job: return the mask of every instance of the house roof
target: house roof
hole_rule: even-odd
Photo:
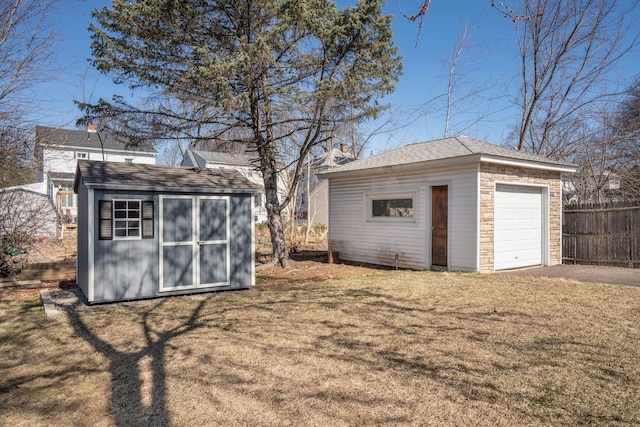
[[[218,165],[234,166],[251,167],[251,157],[245,155],[224,153],[225,152],[214,152],[206,151],[188,150],[185,155],[185,156],[189,158],[191,164],[200,167],[207,167],[207,163],[212,163]],[[184,160],[182,164],[185,164]]]
[[[157,154],[157,151],[152,146],[144,146],[128,147],[122,142],[106,132],[97,132],[93,131],[69,129],[64,129],[41,126],[36,126],[36,141],[39,146],[90,149],[101,150],[103,145],[105,150],[113,150],[133,152],[141,152]]]
[[[411,144],[370,157],[349,163],[318,174],[319,176],[328,178],[346,175],[356,175],[360,172],[369,172],[376,169],[383,171],[388,169],[393,171],[431,166],[441,166],[481,161],[506,164],[565,172],[575,172],[575,166],[568,163],[558,161],[541,156],[517,150],[499,146],[461,135],[437,140]]]
[[[228,169],[201,168],[107,162],[79,160],[74,185],[74,191],[77,192],[81,181],[89,188],[98,189],[113,189],[147,191],[174,191],[195,192],[252,193],[260,191],[260,187],[249,180],[236,170]]]
[[[319,170],[330,168],[337,166],[343,165],[354,161],[353,154],[350,152],[344,152],[340,149],[336,148],[332,148],[324,153],[323,155],[316,157],[312,160],[311,166],[316,169]]]

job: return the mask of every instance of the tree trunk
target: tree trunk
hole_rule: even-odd
[[[274,257],[274,261],[286,269],[289,265],[289,256],[286,244],[283,222],[281,214],[280,205],[278,198],[278,189],[277,184],[278,174],[275,168],[269,167],[270,170],[263,171],[267,214],[268,218],[267,223],[269,228]]]
[[[311,216],[310,184],[311,162],[311,155],[310,152],[307,156],[307,163],[306,186],[306,206],[307,212],[305,236],[305,244],[308,244],[309,240],[309,236],[312,223],[311,222]]]

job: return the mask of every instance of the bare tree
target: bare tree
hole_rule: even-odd
[[[0,4],[0,187],[22,184],[33,180],[33,147],[27,130],[31,125],[26,118],[30,114],[33,103],[30,89],[35,84],[51,78],[55,70],[51,67],[52,49],[55,38],[55,34],[46,22],[45,17],[53,6],[55,0],[3,0]]]
[[[0,188],[2,188],[24,184],[35,181],[35,173],[33,165],[33,153],[28,133],[23,127],[17,126],[20,122],[20,118],[14,114],[0,112]]]
[[[615,113],[615,126],[617,131],[624,136],[624,144],[621,145],[619,157],[622,161],[619,167],[620,181],[620,196],[625,199],[640,199],[640,77],[636,77],[625,93],[623,99]]]
[[[608,87],[606,78],[623,57],[631,53],[639,41],[638,33],[633,31],[631,20],[637,10],[638,1],[594,0],[523,0],[520,9],[509,9],[516,28],[520,66],[520,92],[518,98],[521,114],[517,130],[517,148],[539,154],[559,158],[567,158],[567,147],[580,142],[571,136],[578,134],[579,129],[573,127],[576,115],[605,98],[618,95],[620,91]]]
[[[35,84],[51,77],[52,71],[51,67],[52,47],[55,37],[45,19],[55,0],[3,0],[0,4],[0,187],[15,186],[34,180],[33,147],[29,129],[32,125],[24,118],[30,113],[31,87]],[[15,189],[0,191],[0,276],[12,275],[23,267],[30,247],[38,235],[43,233],[47,221],[53,224],[53,233],[55,238],[57,215],[49,199],[43,195]]]
[[[418,21],[418,33],[416,39],[416,45],[417,47],[420,37],[421,31],[423,24],[423,20],[429,8],[431,0],[424,0],[418,4],[417,10],[414,13],[410,14],[405,13],[399,5],[401,15],[410,20],[414,22]]]
[[[6,277],[19,273],[26,264],[31,247],[37,242],[39,236],[56,238],[59,218],[51,200],[45,195],[21,189],[0,190],[0,277]]]
[[[572,147],[570,160],[579,165],[577,173],[570,177],[575,191],[574,197],[580,202],[601,202],[620,199],[624,200],[637,199],[640,195],[639,176],[640,165],[640,95],[636,80],[624,95],[606,102],[601,102],[576,116],[572,129],[580,129],[576,138],[582,142]]]
[[[580,118],[571,129],[580,131],[577,136],[581,143],[576,145],[571,158],[578,166],[577,172],[569,177],[573,187],[569,194],[576,198],[578,202],[605,202],[611,194],[610,190],[615,189],[619,177],[618,172],[620,165],[620,145],[624,143],[624,136],[619,133],[612,124],[613,117],[606,105],[602,105],[598,110],[580,114]]]
[[[53,6],[53,0],[3,0],[0,4],[0,110],[7,111],[9,103],[16,108],[26,89],[35,83],[50,78],[50,61],[52,53],[52,45],[55,40],[55,35],[44,19]]]
[[[620,104],[616,114],[616,126],[627,135],[628,142],[627,151],[628,158],[635,163],[640,164],[640,77],[636,77],[625,93],[624,98]]]
[[[475,77],[480,70],[482,57],[486,55],[486,51],[477,51],[478,47],[472,44],[474,23],[464,23],[459,26],[458,37],[448,58],[442,59],[447,69],[447,84],[445,98],[445,115],[443,137],[447,137],[452,131],[457,134],[466,132],[470,128],[488,118],[490,114],[495,113],[489,111],[490,101],[486,95],[496,84],[495,79],[487,79],[479,82]]]
[[[417,108],[409,112],[411,119],[407,122],[412,124],[425,117],[441,117],[443,122],[443,137],[453,134],[463,133],[483,122],[490,119],[491,114],[498,112],[493,110],[489,92],[496,87],[497,78],[477,79],[482,63],[481,58],[488,53],[472,43],[474,23],[464,23],[459,26],[459,33],[449,56],[441,59],[446,71],[435,85],[438,89],[436,95],[423,103]]]

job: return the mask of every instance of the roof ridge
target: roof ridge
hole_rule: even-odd
[[[467,150],[469,151],[469,153],[473,154],[476,152],[470,148],[469,147],[460,137],[469,138],[470,140],[470,138],[464,135],[457,135],[453,137]]]

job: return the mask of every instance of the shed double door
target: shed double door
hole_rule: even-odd
[[[221,286],[228,286],[230,271],[229,246],[229,197],[199,196],[160,196],[160,215],[159,228],[160,240],[160,291],[172,291]]]

